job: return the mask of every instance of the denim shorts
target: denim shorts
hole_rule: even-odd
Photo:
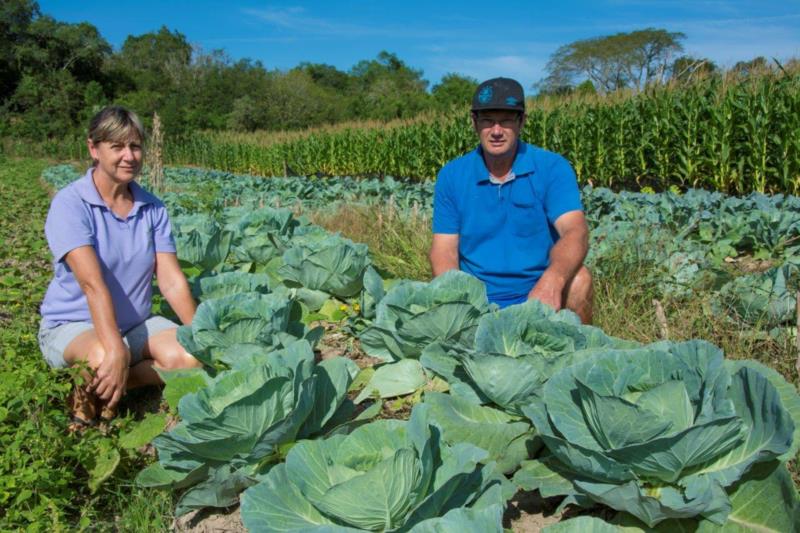
[[[38,338],[41,351],[47,363],[54,368],[65,368],[69,366],[64,358],[64,352],[67,346],[81,333],[94,329],[92,322],[70,322],[51,328],[45,328],[42,324],[38,334]],[[131,355],[130,367],[142,361],[143,357],[142,353],[147,339],[165,330],[179,327],[175,323],[161,316],[152,315],[144,321],[130,329],[122,334],[123,341],[129,348]]]

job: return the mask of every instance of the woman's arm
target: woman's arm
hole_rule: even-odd
[[[105,353],[104,358],[96,370],[96,374],[88,389],[93,392],[111,407],[115,406],[125,392],[130,360],[130,351],[123,341],[117,326],[114,308],[110,292],[104,280],[99,262],[93,246],[80,246],[68,252],[65,256],[65,260],[86,297],[95,333]]]
[[[183,324],[190,324],[195,314],[196,306],[187,281],[180,267],[175,253],[163,252],[156,252],[156,258],[155,273],[160,291],[177,315]]]

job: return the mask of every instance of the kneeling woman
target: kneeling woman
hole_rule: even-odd
[[[142,167],[144,132],[140,121],[134,113],[117,106],[105,108],[91,120],[88,138],[88,147],[94,163],[84,176],[58,192],[52,200],[45,226],[47,240],[54,257],[54,274],[41,307],[42,320],[39,335],[40,346],[47,361],[52,367],[67,367],[84,360],[93,373],[86,386],[75,390],[72,403],[73,417],[79,422],[91,422],[99,412],[104,418],[111,416],[126,389],[161,382],[154,368],[167,369],[200,366],[199,362],[182,348],[176,339],[176,324],[165,318],[151,315],[152,281],[154,273],[161,292],[184,324],[191,323],[196,307],[185,277],[179,267],[167,212],[163,203],[134,182]]]

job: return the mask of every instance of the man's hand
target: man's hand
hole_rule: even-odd
[[[553,272],[545,271],[528,295],[528,299],[535,299],[551,307],[557,311],[561,310],[563,306],[563,294],[566,283],[565,280]]]
[[[98,397],[106,403],[109,408],[114,408],[126,391],[130,360],[131,357],[129,349],[123,343],[121,346],[113,350],[106,353],[105,357],[100,365],[96,370],[96,375],[89,387],[89,391],[94,393]]]

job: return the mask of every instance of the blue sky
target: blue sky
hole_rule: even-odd
[[[41,11],[65,22],[90,21],[116,49],[128,35],[153,31],[165,25],[186,35],[189,41],[205,50],[224,49],[232,59],[247,58],[260,60],[268,69],[289,69],[304,61],[329,64],[347,71],[359,60],[375,58],[382,49],[393,52],[412,67],[424,70],[424,78],[434,84],[447,72],[456,72],[482,79],[503,75],[516,78],[527,88],[543,77],[546,60],[561,45],[580,39],[645,28],[651,26],[685,33],[684,48],[688,54],[707,57],[724,66],[761,55],[781,60],[800,56],[800,0],[758,1],[585,0],[539,1],[407,0],[403,2],[367,1],[218,1],[202,0],[115,2],[88,0],[40,0]]]

